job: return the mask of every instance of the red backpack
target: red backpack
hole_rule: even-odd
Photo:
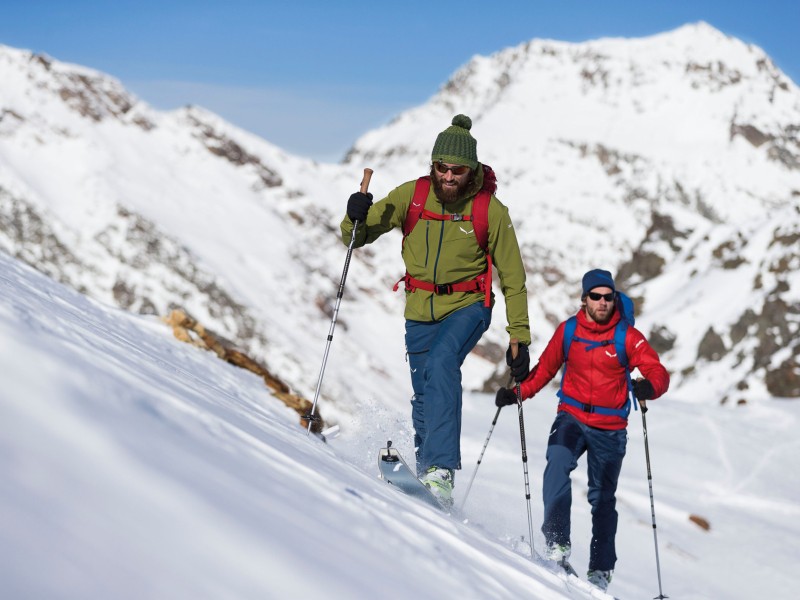
[[[404,282],[406,290],[412,292],[418,288],[439,295],[457,292],[483,292],[485,296],[485,307],[491,307],[492,260],[488,247],[488,209],[492,193],[496,190],[496,178],[492,169],[484,164],[484,185],[473,201],[472,214],[468,215],[435,213],[424,208],[429,193],[431,182],[429,176],[421,177],[417,180],[413,197],[403,225],[403,244],[420,219],[444,221],[471,221],[478,245],[483,249],[487,260],[487,270],[472,280],[449,284],[437,284],[416,279],[407,272],[395,285],[393,289],[397,290],[400,282]]]

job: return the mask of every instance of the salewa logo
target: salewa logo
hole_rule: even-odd
[[[617,357],[617,353],[616,352],[612,353],[607,350],[605,350],[605,354],[610,357]]]
[[[468,235],[473,233],[474,231],[474,229],[473,229],[469,231],[465,230],[463,227],[459,226],[459,229],[464,233]]]
[[[646,340],[642,339],[635,345],[635,348],[638,348],[639,346],[640,345]]]
[[[412,205],[416,207],[422,206],[421,205],[421,204],[416,202],[412,202]]]
[[[557,429],[553,429],[550,433],[548,437],[549,437],[556,433]]]

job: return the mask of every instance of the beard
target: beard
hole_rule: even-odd
[[[608,323],[614,313],[614,305],[606,303],[605,311],[600,310],[599,305],[593,308],[586,303],[586,313],[590,316],[592,321],[601,325]]]
[[[432,165],[430,175],[433,189],[436,196],[443,204],[447,204],[455,202],[461,199],[465,196],[467,190],[473,184],[475,176],[474,171],[471,171],[469,176],[460,181],[456,186],[443,186],[440,176]]]

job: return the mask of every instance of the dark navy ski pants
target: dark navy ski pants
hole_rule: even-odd
[[[442,320],[433,322],[406,320],[406,346],[414,394],[411,400],[418,474],[422,474],[430,466],[453,469],[461,469],[460,444],[462,400],[462,382],[461,367],[466,356],[472,350],[491,323],[491,310],[479,302],[455,311]]]
[[[583,454],[587,453],[588,477],[588,499],[592,509],[592,534],[589,565],[589,570],[613,570],[616,562],[615,541],[618,519],[615,494],[623,460],[626,450],[627,430],[607,430],[590,427],[580,422],[567,412],[559,412],[551,428],[546,456],[547,460],[543,481],[544,521],[541,529],[548,543],[570,544],[570,515],[572,499],[570,474],[577,466],[578,460]]]

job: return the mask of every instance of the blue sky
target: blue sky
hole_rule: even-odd
[[[789,77],[800,83],[800,0],[640,0],[562,0],[427,2],[416,1],[261,1],[150,0],[109,2],[94,0],[0,0],[0,44],[41,52],[61,61],[81,64],[111,74],[142,99],[159,109],[171,109],[186,104],[198,104],[294,153],[319,160],[338,161],[359,135],[390,120],[395,114],[428,100],[455,70],[476,54],[486,55],[537,37],[576,42],[607,36],[639,37],[674,29],[686,23],[703,20],[722,31],[763,48]]]

